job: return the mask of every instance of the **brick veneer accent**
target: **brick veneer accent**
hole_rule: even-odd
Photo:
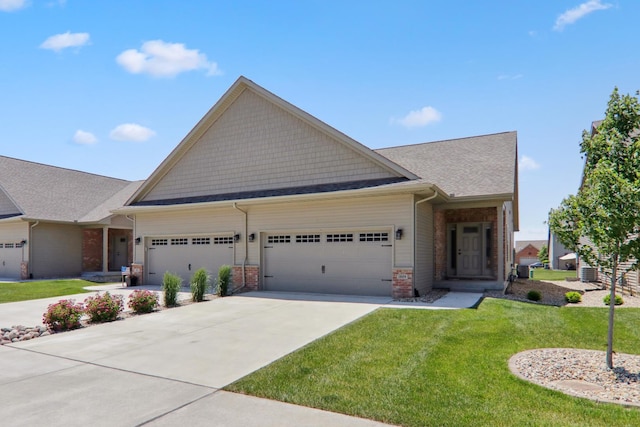
[[[241,291],[246,291],[259,290],[259,266],[255,265],[245,265],[245,288]],[[242,284],[242,266],[232,266],[232,280],[234,288],[239,288]]]
[[[491,262],[493,273],[492,275],[497,277],[498,267],[498,251],[500,247],[498,243],[497,207],[488,207],[486,208],[448,209],[440,209],[436,210],[434,215],[435,237],[435,280],[443,280],[447,278],[447,224],[456,223],[490,222],[492,225],[492,238],[491,247],[493,248]],[[504,241],[500,243],[504,245]]]
[[[83,229],[82,252],[82,271],[102,271],[102,259],[103,245],[102,247],[103,231],[100,227],[96,229]]]
[[[26,261],[22,261],[20,266],[21,272],[20,274],[21,280],[25,280],[29,279],[28,262]]]
[[[413,285],[413,268],[393,268],[392,291],[392,298],[410,298],[414,296]]]

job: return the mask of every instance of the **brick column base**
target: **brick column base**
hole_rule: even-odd
[[[132,263],[131,266],[131,276],[133,276],[137,277],[137,285],[142,285],[143,283],[143,266],[142,264]]]
[[[259,266],[255,265],[246,265],[244,269],[245,269],[245,286],[241,291],[250,291],[259,290]],[[236,265],[232,267],[232,280],[234,289],[242,287],[242,266]]]
[[[29,276],[28,267],[28,262],[26,261],[22,261],[20,267],[21,270],[20,275],[21,280],[26,280],[30,278]]]
[[[392,291],[392,297],[395,299],[407,298],[411,298],[414,296],[413,285],[413,268],[393,268]]]

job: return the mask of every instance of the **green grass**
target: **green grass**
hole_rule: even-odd
[[[562,425],[571,426],[640,425],[640,410],[575,398],[518,379],[508,371],[508,360],[514,354],[527,349],[550,347],[567,347],[604,350],[606,346],[607,308],[560,308],[487,298],[477,310],[436,311],[397,309],[381,309],[228,386],[227,390],[408,426],[463,426]],[[615,351],[640,354],[640,328],[636,327],[639,309],[620,309],[616,313]]]
[[[90,292],[82,288],[88,286],[95,285],[95,283],[77,279],[70,280],[53,280],[15,283],[0,283],[0,303],[14,302],[44,298],[69,295]]]
[[[566,278],[576,278],[578,273],[574,270],[550,270],[539,268],[534,269],[534,273],[533,280],[563,280]]]

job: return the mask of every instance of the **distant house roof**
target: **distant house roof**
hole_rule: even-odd
[[[19,216],[36,220],[70,222],[97,222],[111,215],[109,211],[121,206],[141,184],[141,182],[133,182],[52,166],[0,156],[0,202],[4,201],[0,213],[2,217],[7,218]]]
[[[515,249],[516,253],[519,252],[524,249],[528,246],[531,245],[537,249],[539,250],[543,247],[542,246],[547,244],[547,240],[532,240],[528,241],[516,241],[515,244]]]
[[[436,184],[450,196],[458,198],[465,197],[512,194],[516,193],[517,157],[517,132],[508,132],[396,147],[375,150],[376,152],[416,174],[424,181]]]

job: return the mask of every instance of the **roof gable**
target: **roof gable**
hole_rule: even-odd
[[[519,252],[525,249],[529,246],[533,247],[534,249],[539,250],[543,247],[542,246],[547,244],[547,240],[535,240],[531,241],[516,241],[515,244],[515,252]]]
[[[3,212],[10,205],[6,202],[7,198],[24,217],[37,220],[70,222],[79,221],[84,216],[128,185],[128,181],[62,168],[0,156],[0,208]],[[120,206],[113,206],[114,209]]]
[[[217,196],[228,194],[269,192],[296,187],[310,188],[347,183],[418,178],[413,174],[267,91],[242,76],[236,82],[156,170],[131,200],[133,204],[154,201],[170,201],[177,203],[181,200]]]

